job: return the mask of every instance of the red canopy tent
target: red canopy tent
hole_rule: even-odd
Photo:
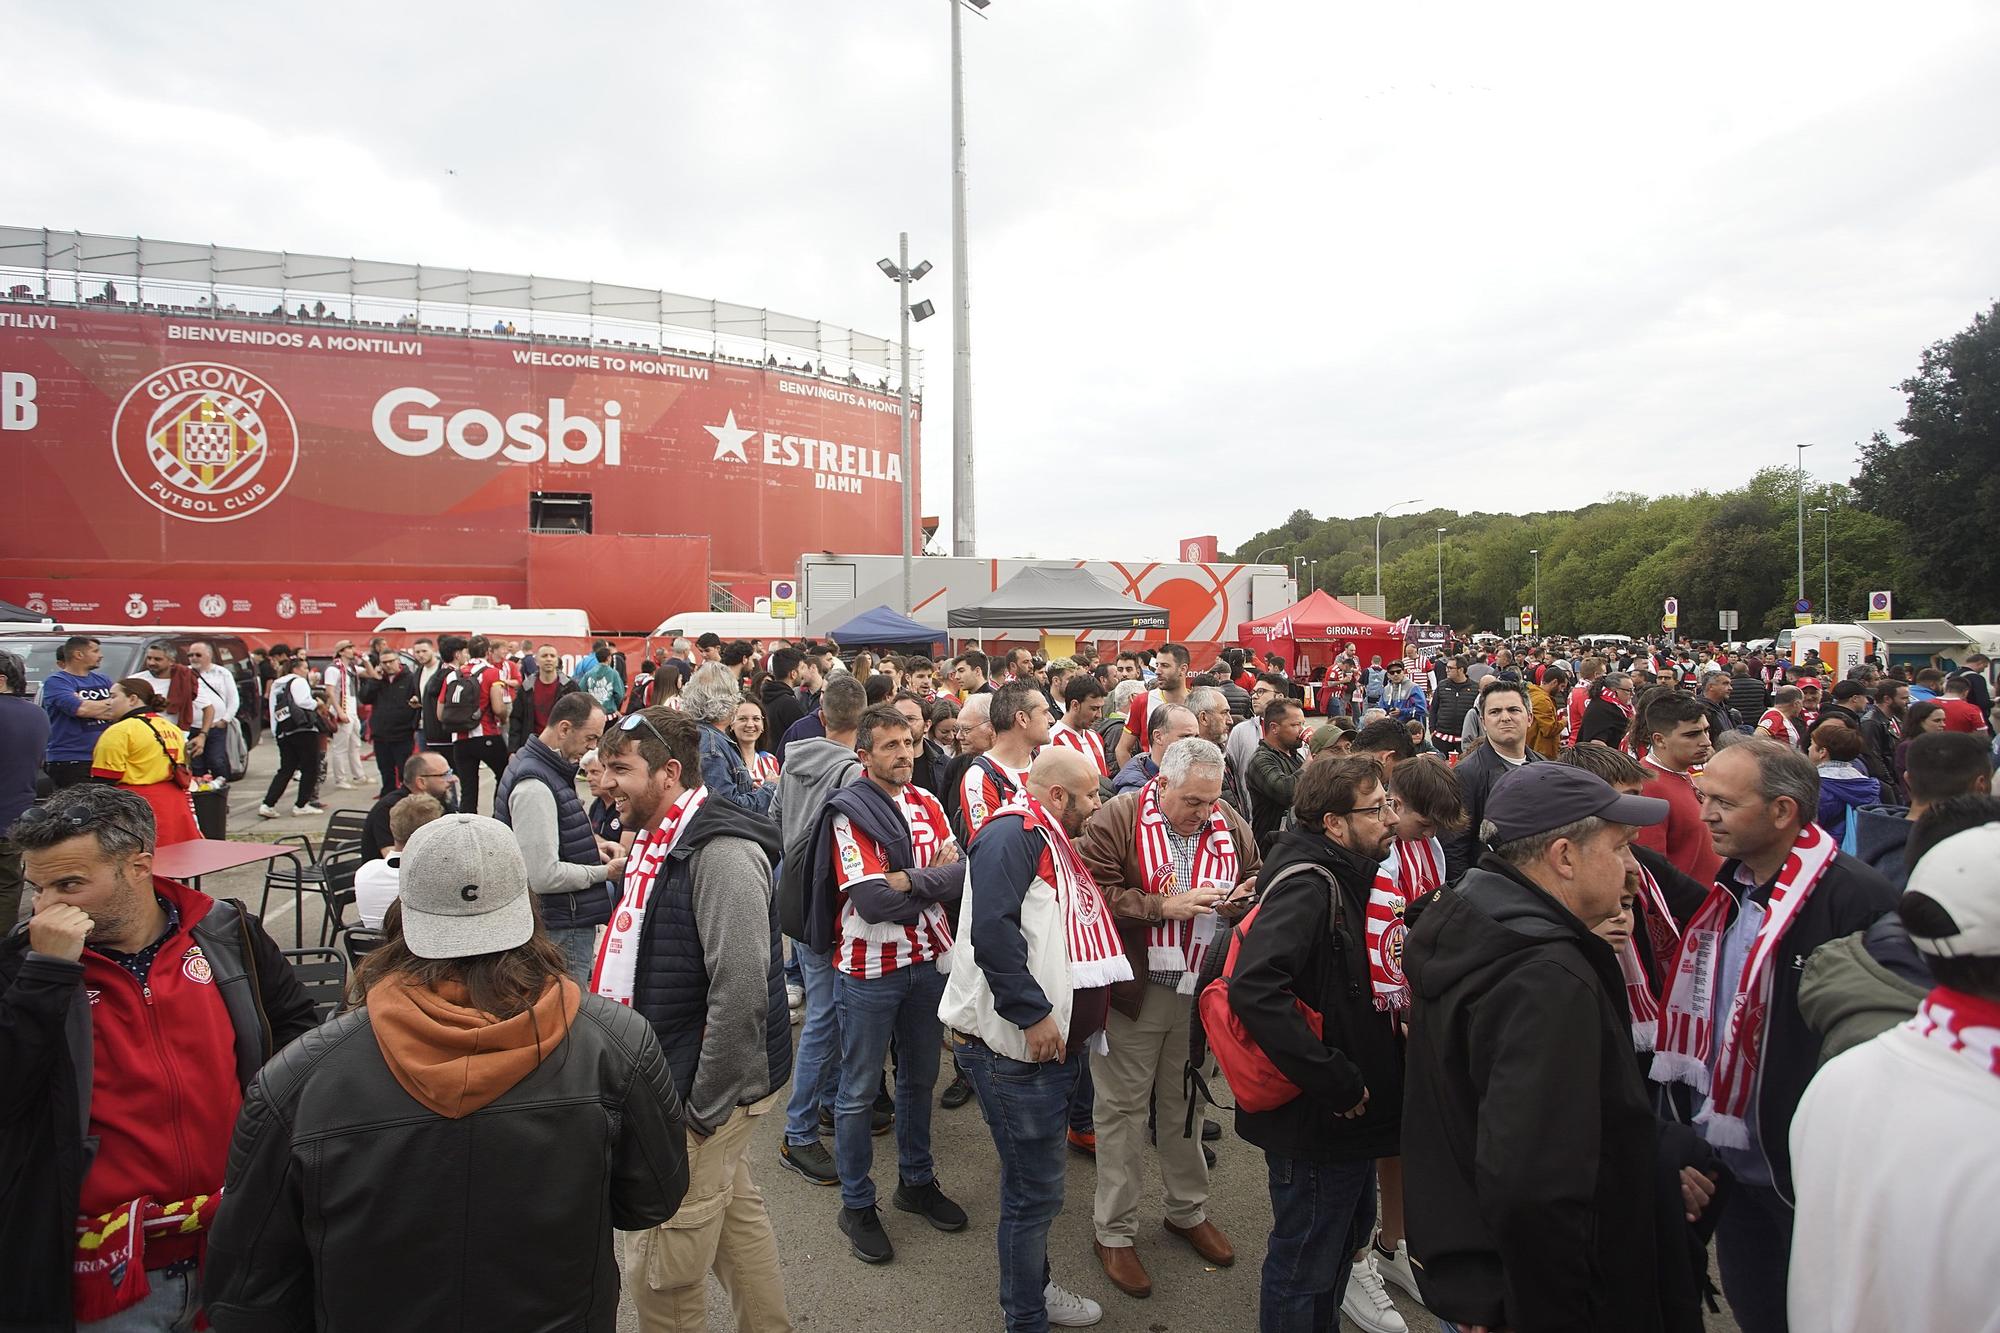
[[[1276,652],[1296,677],[1327,664],[1347,644],[1353,642],[1360,665],[1367,666],[1372,656],[1380,655],[1385,663],[1403,657],[1404,643],[1394,632],[1393,623],[1367,614],[1342,602],[1322,590],[1316,590],[1294,605],[1260,619],[1243,622],[1238,626],[1238,642],[1257,653]]]

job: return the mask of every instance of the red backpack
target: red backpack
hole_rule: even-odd
[[[1290,867],[1261,892],[1260,901],[1232,928],[1225,951],[1210,949],[1209,958],[1222,954],[1221,970],[1210,979],[1207,967],[1198,982],[1193,1039],[1212,1053],[1235,1098],[1236,1109],[1252,1112],[1272,1111],[1297,1098],[1303,1091],[1279,1070],[1246,1031],[1229,1002],[1228,984],[1235,971],[1241,940],[1252,926],[1268,893],[1297,873],[1315,872],[1331,884],[1332,878],[1321,866],[1301,864]],[[1198,1073],[1203,1063],[1198,1051],[1191,1051],[1189,1077],[1211,1104],[1217,1104]],[[1322,1015],[1295,997],[1295,1004],[1315,1036],[1323,1035]],[[1334,927],[1338,930],[1341,915],[1339,899],[1336,891]]]

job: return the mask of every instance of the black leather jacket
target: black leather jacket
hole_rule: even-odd
[[[382,1056],[365,1007],[341,1016],[291,1045],[261,1071],[247,1096],[230,1153],[225,1198],[210,1240],[204,1284],[208,1320],[217,1331],[318,1329],[328,1333],[398,1329],[612,1330],[616,1327],[619,1283],[610,1230],[651,1228],[674,1215],[688,1186],[683,1114],[659,1046],[643,1016],[627,1006],[585,995],[569,1034],[538,1068],[491,1104],[458,1120],[436,1116],[402,1089]]]

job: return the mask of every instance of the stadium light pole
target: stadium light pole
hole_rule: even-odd
[[[1802,443],[1795,446],[1797,452],[1796,485],[1798,520],[1797,531],[1798,589],[1797,596],[1800,601],[1806,600],[1804,552],[1804,524],[1805,508],[1803,502],[1803,490],[1805,474],[1803,463],[1803,452],[1813,445]]]
[[[958,557],[975,555],[975,511],[972,443],[971,360],[967,250],[965,147],[961,4],[971,4],[976,12],[983,11],[991,0],[950,0],[952,183],[953,419],[953,551]]]
[[[1381,530],[1383,517],[1389,510],[1418,502],[1416,498],[1397,502],[1378,512],[1375,539],[1375,595],[1379,598],[1381,594]]]
[[[1440,628],[1444,626],[1443,599],[1442,539],[1449,529],[1445,527],[1437,527],[1437,623]]]
[[[903,609],[906,616],[913,615],[913,563],[915,519],[915,490],[911,451],[911,395],[909,337],[912,318],[920,321],[934,312],[928,300],[915,309],[909,301],[910,284],[924,276],[931,268],[929,261],[922,261],[913,269],[909,262],[909,240],[907,232],[899,233],[899,261],[878,260],[878,268],[898,284],[900,336],[900,463],[902,475],[902,575]]]

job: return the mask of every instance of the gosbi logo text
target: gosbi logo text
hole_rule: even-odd
[[[113,452],[121,474],[140,496],[168,515],[199,522],[225,522],[245,517],[274,501],[293,477],[299,457],[299,435],[289,408],[268,381],[239,368],[209,361],[166,366],[143,379],[122,399],[113,422]]]
[[[545,461],[557,465],[588,465],[602,460],[607,467],[621,465],[621,403],[609,399],[602,404],[602,424],[590,417],[570,414],[565,398],[548,398],[546,416],[525,410],[502,416],[478,407],[468,407],[446,415],[433,411],[443,400],[421,387],[401,387],[385,393],[375,404],[370,422],[379,443],[405,457],[425,457],[447,446],[458,456],[475,461],[495,459],[525,463]]]
[[[758,459],[763,465],[810,469],[815,473],[815,489],[860,494],[867,479],[901,483],[900,455],[894,450],[881,450],[771,431],[760,432],[739,426],[732,409],[721,426],[703,426],[714,439],[713,461],[752,462],[746,444],[760,441]]]

